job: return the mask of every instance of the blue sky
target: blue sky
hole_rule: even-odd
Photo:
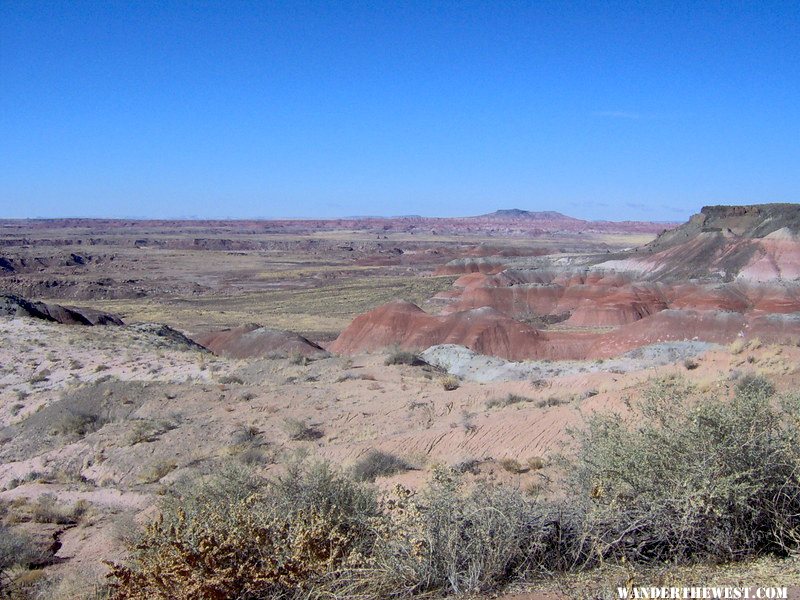
[[[254,2],[73,2],[0,0],[0,217],[72,216],[183,217],[316,217],[413,214],[448,216],[479,214],[502,208],[556,210],[582,218],[682,220],[709,203],[800,202],[800,2],[499,2]]]

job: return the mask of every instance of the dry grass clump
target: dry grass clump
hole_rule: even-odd
[[[738,338],[729,345],[729,350],[731,354],[736,355],[740,354],[745,350],[746,344],[743,338]]]
[[[88,511],[90,507],[90,503],[84,500],[79,500],[71,506],[59,503],[55,495],[51,494],[42,494],[31,507],[31,517],[34,522],[41,523],[70,524],[78,523],[81,519]]]
[[[496,407],[504,407],[521,403],[529,403],[535,401],[531,398],[511,393],[509,393],[506,397],[498,398],[492,398],[486,402],[486,408],[489,409]]]
[[[166,459],[158,459],[147,468],[142,471],[139,477],[139,482],[145,484],[156,483],[177,468],[177,463],[172,460]]]
[[[397,473],[407,471],[412,469],[411,465],[406,461],[401,458],[389,453],[377,450],[371,450],[354,464],[352,471],[355,479],[359,481],[374,481],[379,477],[391,476]]]
[[[417,353],[396,348],[395,347],[385,359],[384,364],[388,366],[393,365],[405,365],[416,366],[426,364]]]
[[[461,383],[459,378],[452,375],[448,375],[441,379],[442,387],[447,391],[453,391],[459,388]]]
[[[48,553],[45,548],[38,544],[29,536],[0,523],[0,597],[7,598],[24,598],[32,580],[31,573],[37,573],[30,568],[46,563],[48,559]]]
[[[286,418],[283,423],[283,429],[291,441],[311,441],[319,439],[325,434],[317,427],[309,424],[305,421],[291,418]]]
[[[157,420],[144,418],[133,420],[130,430],[126,433],[125,438],[127,445],[134,445],[146,442],[152,442],[156,440],[165,433],[174,429],[178,426],[174,421],[166,419],[161,419]]]

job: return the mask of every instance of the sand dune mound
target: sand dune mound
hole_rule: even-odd
[[[211,332],[196,337],[196,341],[216,354],[227,357],[240,359],[297,354],[305,356],[312,356],[319,355],[325,352],[323,348],[296,333],[288,331],[263,327],[257,324],[248,324],[240,327]]]
[[[445,315],[430,315],[412,303],[398,301],[383,305],[356,318],[339,336],[330,347],[333,352],[348,354],[381,349],[395,344],[407,349],[423,349],[436,344],[457,344],[483,354],[498,356],[512,360],[531,357],[542,351],[539,331],[524,323],[517,321],[489,306]]]
[[[0,296],[0,314],[10,316],[24,316],[57,322],[63,324],[92,325],[123,325],[122,319],[114,315],[88,308],[80,307],[68,307],[57,304],[30,301],[15,295]]]

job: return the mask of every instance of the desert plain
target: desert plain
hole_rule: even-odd
[[[56,219],[0,221],[0,500],[3,534],[14,537],[30,558],[8,561],[1,589],[17,597],[104,598],[111,563],[125,564],[138,534],[173,490],[233,466],[262,479],[286,477],[288,464],[326,462],[389,495],[396,489],[418,490],[443,469],[465,483],[509,487],[528,498],[569,498],[562,461],[576,452],[576,434],[594,413],[623,413],[656,381],[683,381],[699,398],[729,397],[743,380],[768,380],[777,396],[793,393],[800,382],[800,205],[755,205],[744,207],[705,207],[686,223],[595,222],[513,209],[458,219],[412,217],[293,221],[159,221]],[[793,594],[800,583],[800,563],[790,554],[769,553],[739,562],[644,566],[636,581],[788,586]],[[507,581],[495,588],[463,591],[534,598],[603,597],[632,577],[624,561],[609,561],[586,574]],[[381,455],[388,468],[370,465]]]

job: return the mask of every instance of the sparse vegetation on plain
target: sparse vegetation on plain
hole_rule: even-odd
[[[782,284],[780,298],[759,285],[758,314],[732,312],[723,318],[748,323],[747,336],[727,348],[705,342],[703,330],[717,322],[710,309],[702,317],[697,340],[664,341],[683,332],[679,308],[650,305],[650,282],[584,274],[585,250],[598,249],[610,260],[633,240],[599,235],[506,238],[501,227],[482,239],[423,232],[412,219],[406,232],[262,233],[263,224],[160,226],[155,237],[135,223],[102,225],[90,238],[44,222],[0,230],[1,246],[18,270],[3,282],[36,290],[49,305],[85,305],[117,311],[128,325],[83,327],[12,316],[0,318],[0,560],[4,533],[30,538],[46,552],[43,560],[0,567],[17,600],[137,597],[352,600],[496,596],[516,583],[561,590],[567,598],[594,597],[573,582],[602,581],[606,593],[633,576],[638,584],[665,581],[665,572],[739,573],[741,560],[771,561],[793,574],[778,583],[800,584],[795,497],[796,400],[778,391],[797,389],[800,359],[793,316],[769,315],[770,302],[794,302],[795,292]],[[286,346],[247,358],[202,351],[177,331],[144,321],[167,321],[194,337],[253,321],[300,332],[332,353]],[[518,351],[519,315],[544,292],[573,302],[591,284],[594,299],[537,324],[546,330],[529,349],[538,359],[518,362],[480,354],[526,356]],[[357,347],[333,349],[334,339],[358,314],[401,296],[430,315],[431,338],[423,314],[408,306],[391,319],[368,321]],[[614,322],[634,288],[648,311],[630,327],[590,323],[599,315]],[[560,360],[573,338],[595,351],[587,360]],[[728,300],[726,287],[689,283],[683,303],[709,290]],[[696,387],[665,379],[647,392],[644,378],[678,372]],[[636,329],[656,344],[614,356],[635,342],[625,332]],[[116,560],[113,591],[105,586],[102,556]],[[65,267],[72,253],[85,254],[86,264]],[[559,252],[552,273],[542,252]],[[607,336],[610,345],[589,343],[595,335]],[[428,349],[444,335],[454,344]],[[580,432],[565,449],[570,426]],[[322,455],[335,462],[326,466],[315,463]],[[390,478],[414,488],[390,487]],[[51,553],[63,542],[56,566]],[[603,288],[615,295],[604,305]],[[146,532],[138,523],[154,518]]]
[[[658,381],[632,408],[633,417],[601,413],[590,418],[582,437],[577,437],[578,455],[566,470],[574,493],[569,500],[542,500],[540,484],[528,484],[525,491],[479,483],[467,485],[455,470],[436,468],[427,487],[416,493],[400,487],[382,497],[368,486],[322,464],[292,466],[286,477],[264,482],[242,472],[216,477],[162,505],[162,516],[149,526],[128,564],[113,566],[117,598],[176,597],[214,585],[231,595],[284,598],[357,595],[361,598],[411,597],[419,594],[489,592],[517,580],[551,577],[555,573],[577,573],[625,558],[632,565],[742,559],[795,550],[800,540],[800,485],[797,417],[800,401],[795,395],[775,401],[772,389],[757,380],[738,388],[731,398],[697,399],[694,389],[678,379]],[[352,474],[368,482],[399,462],[391,455],[373,453]],[[512,458],[500,462],[506,470],[519,475],[545,467],[544,459],[533,457],[523,463]],[[202,547],[212,538],[216,540],[214,563],[202,561],[203,570],[193,566],[202,555],[189,552],[188,539]],[[169,573],[169,591],[157,588]]]

